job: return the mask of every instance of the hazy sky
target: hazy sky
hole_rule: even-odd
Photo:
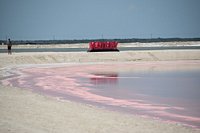
[[[174,37],[200,37],[200,0],[0,0],[0,39],[5,39],[6,36],[12,39],[22,40],[37,39],[79,39],[110,38],[129,38]]]

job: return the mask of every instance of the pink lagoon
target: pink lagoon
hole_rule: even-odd
[[[21,66],[15,67],[10,70],[10,75],[1,80],[2,84],[28,89],[40,94],[54,96],[61,100],[69,100],[99,107],[114,111],[118,111],[122,112],[156,119],[169,122],[178,123],[193,127],[200,128],[200,61],[166,61],[152,62],[138,62],[132,63],[128,62],[120,63],[102,63],[92,64],[86,63],[78,64],[54,64]]]

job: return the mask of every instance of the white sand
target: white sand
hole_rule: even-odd
[[[34,52],[28,53],[14,53],[11,55],[7,55],[7,53],[1,53],[0,56],[0,67],[3,67],[8,65],[27,64],[36,64],[57,63],[69,63],[74,62],[78,63],[91,62],[122,62],[126,61],[130,62],[135,61],[157,61],[178,60],[199,60],[200,58],[200,50],[163,50],[165,51],[160,50],[156,50],[154,51],[129,51],[123,52],[125,51],[119,52],[101,52],[97,53],[77,52],[63,52],[53,53],[49,52],[39,53],[32,53]]]
[[[96,107],[81,104],[68,101],[60,101],[54,98],[37,94],[23,89],[12,87],[8,87],[0,85],[0,133],[26,133],[24,132],[42,133],[52,132],[53,133],[81,133],[79,132],[92,133],[96,132],[99,133],[141,133],[200,133],[200,130],[196,130],[188,127],[184,127],[178,124],[172,124],[155,120],[151,120],[147,118],[115,112],[103,110]],[[142,51],[136,52],[132,51],[126,52],[104,53],[88,53],[84,52],[62,53],[12,53],[14,55],[0,54],[0,68],[2,69],[11,66],[26,64],[34,64],[57,63],[70,63],[77,62],[75,63],[94,62],[107,62],[140,61],[158,61],[175,60],[173,61],[182,60],[200,60],[200,50],[178,50],[180,51],[171,50],[169,51]]]

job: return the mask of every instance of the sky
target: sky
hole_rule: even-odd
[[[200,37],[200,0],[0,0],[0,40],[10,38],[13,40],[44,40],[77,39],[110,39],[117,38],[121,39],[128,38],[171,38],[175,37],[186,38],[191,38]]]

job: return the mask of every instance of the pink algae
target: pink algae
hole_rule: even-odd
[[[178,122],[195,127],[200,128],[200,115],[191,115],[187,113],[189,107],[184,105],[165,103],[167,102],[159,103],[167,99],[160,96],[153,96],[149,94],[138,93],[137,91],[130,89],[126,90],[126,85],[121,84],[121,80],[133,82],[133,80],[138,80],[141,78],[147,78],[136,75],[129,76],[123,75],[124,71],[119,68],[124,68],[127,70],[124,72],[131,72],[137,67],[144,67],[148,65],[151,67],[154,66],[160,66],[157,64],[139,63],[137,64],[112,64],[108,65],[104,64],[93,65],[95,64],[81,65],[77,65],[58,67],[38,67],[40,66],[23,68],[19,69],[21,75],[15,76],[2,80],[2,84],[24,88],[29,88],[33,90],[41,91],[45,93],[51,92],[55,97],[59,92],[65,100],[65,98],[69,100],[68,96],[77,98],[81,101],[88,102],[97,105],[105,106],[107,107],[124,110],[129,110],[129,112],[134,113],[156,117],[169,121]],[[108,89],[101,90],[99,89],[106,87]],[[123,88],[116,89],[119,85]],[[151,101],[151,97],[156,100]],[[174,98],[175,104],[176,102],[176,98]],[[170,67],[174,66],[172,63]],[[198,107],[196,113],[199,109]],[[169,64],[166,65],[169,66]]]

